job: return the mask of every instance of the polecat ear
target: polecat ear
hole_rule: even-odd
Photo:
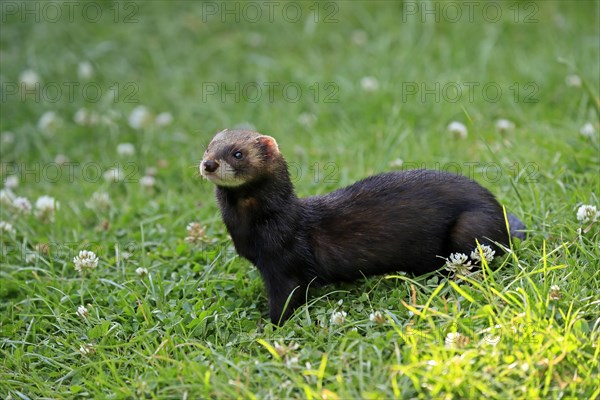
[[[272,137],[264,135],[257,137],[257,141],[263,148],[267,157],[271,157],[279,153],[279,148],[277,143],[275,139]]]

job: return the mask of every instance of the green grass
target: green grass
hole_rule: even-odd
[[[476,3],[472,21],[464,3],[427,3],[438,10],[436,15],[424,14],[425,3],[355,2],[321,3],[301,3],[302,17],[295,23],[279,3],[270,22],[266,5],[255,24],[253,10],[245,9],[238,24],[234,16],[207,15],[239,4],[178,2],[176,8],[159,1],[137,4],[100,1],[100,21],[92,22],[96,8],[75,7],[72,21],[35,2],[3,2],[0,41],[1,119],[2,143],[2,179],[15,174],[21,183],[12,191],[32,201],[46,194],[61,202],[53,222],[41,222],[34,214],[20,215],[3,203],[0,218],[13,224],[17,234],[2,233],[0,304],[0,397],[5,398],[313,398],[597,398],[600,349],[600,224],[580,224],[575,215],[580,204],[599,205],[600,186],[598,2],[501,2],[502,18],[482,13],[484,3]],[[492,268],[452,282],[436,274],[417,278],[401,274],[312,290],[312,300],[279,330],[267,321],[267,302],[259,275],[249,262],[237,257],[218,212],[211,185],[199,179],[196,166],[208,141],[217,130],[247,123],[276,138],[297,175],[294,181],[299,195],[320,194],[389,168],[392,160],[403,159],[404,167],[457,168],[486,186],[529,227],[529,240],[515,243],[511,254],[495,259]],[[151,124],[137,131],[127,124],[128,114],[140,104],[154,112],[171,111],[174,122],[164,128]],[[22,71],[32,69],[41,77],[40,98],[13,92]],[[92,250],[100,257],[99,267],[83,276],[76,271],[72,258],[81,250]],[[72,116],[83,107],[111,120],[90,126],[76,125]],[[196,220],[205,228],[205,243],[186,243],[186,224]],[[108,192],[113,204],[107,210],[86,207],[86,201],[97,191]],[[118,164],[124,169],[128,182],[108,183],[98,174]],[[255,81],[264,91],[255,101],[251,85],[237,102],[234,94],[206,93],[215,86],[238,93]],[[445,128],[455,119],[468,125],[468,139],[455,139]],[[138,183],[147,167],[157,167],[155,188],[147,190]],[[60,121],[44,133],[37,122],[45,111],[54,111]],[[515,130],[500,135],[493,126],[499,117],[515,122]],[[94,103],[81,90],[86,83],[101,88],[102,98]],[[95,76],[83,79],[76,74],[79,62],[92,63]],[[379,90],[366,92],[359,83],[364,76],[377,77]],[[279,89],[292,82],[303,94],[294,102]],[[135,144],[135,156],[119,156],[115,147],[124,142]],[[589,121],[596,128],[591,138],[580,135],[579,129]],[[342,325],[330,323],[334,310],[348,313]],[[455,23],[446,4],[461,8],[463,17]],[[567,86],[566,76],[579,74],[582,87]],[[48,89],[55,83],[64,90],[55,103]],[[444,343],[451,331],[464,335],[453,345]],[[480,91],[486,85],[503,90],[499,97]],[[376,310],[386,318],[380,325],[368,319]],[[39,6],[39,22],[22,8]],[[72,163],[58,167],[53,161],[61,153]],[[270,101],[265,81],[279,84]],[[456,102],[450,88],[458,86],[465,90]],[[315,120],[310,127],[298,118],[304,113]],[[87,305],[87,319],[76,314],[80,305]],[[139,277],[136,268],[147,268],[149,275]],[[477,85],[469,99],[466,83]],[[67,88],[78,82],[72,97]]]

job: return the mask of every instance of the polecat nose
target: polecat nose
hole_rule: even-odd
[[[211,160],[207,160],[203,162],[203,167],[205,171],[211,173],[217,170],[219,166],[218,162]]]

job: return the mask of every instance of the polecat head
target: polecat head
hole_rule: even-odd
[[[241,130],[231,130],[225,129],[215,135],[205,151],[200,167],[200,174],[218,186],[227,187],[238,187],[265,177],[272,173],[276,167],[281,166],[283,159],[279,151],[277,143],[274,138],[251,131]]]

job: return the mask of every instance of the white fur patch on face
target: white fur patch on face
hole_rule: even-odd
[[[213,172],[209,172],[205,171],[203,167],[203,163],[201,163],[200,168],[200,172],[202,176],[213,183],[218,186],[229,187],[237,187],[243,185],[247,181],[235,175],[235,169],[229,164],[226,161],[218,159],[220,160],[215,160],[220,166]]]

